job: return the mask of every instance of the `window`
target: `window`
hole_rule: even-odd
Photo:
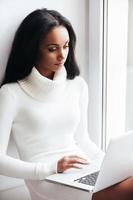
[[[89,38],[88,51],[88,70],[87,77],[88,75],[89,93],[90,98],[89,107],[89,129],[90,135],[94,142],[106,150],[110,138],[123,134],[125,131],[133,129],[133,80],[133,58],[132,54],[133,50],[133,43],[132,39],[133,31],[133,0],[104,0],[100,1],[94,0],[89,0],[88,10],[89,20],[88,34]]]
[[[104,59],[103,68],[106,72],[104,79],[105,79],[103,87],[105,88],[104,99],[105,116],[104,131],[104,137],[103,139],[104,149],[106,149],[110,138],[116,136],[120,135],[124,133],[126,129],[126,87],[127,63],[128,37],[128,33],[129,5],[129,0],[105,0],[104,3],[105,7],[104,8],[104,13],[106,10],[106,14],[104,16],[104,21],[106,21],[105,28],[106,32],[105,33],[106,40],[104,44],[106,48],[105,49]]]

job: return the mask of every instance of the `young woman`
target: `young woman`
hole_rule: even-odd
[[[45,181],[45,177],[51,174],[58,173],[62,173],[70,168],[78,168],[89,163],[90,159],[101,153],[94,143],[89,139],[87,129],[87,108],[88,96],[87,85],[83,78],[79,74],[79,69],[75,59],[75,49],[76,37],[73,29],[69,21],[59,13],[53,10],[42,9],[40,10],[35,10],[24,19],[17,31],[14,40],[8,61],[4,78],[0,92],[0,154],[0,174],[24,179],[30,192],[32,200],[35,199],[39,200],[44,199],[55,199],[52,195],[50,185]],[[12,133],[19,153],[20,160],[11,157],[6,154],[9,138]],[[98,197],[94,195],[94,198],[98,199]]]

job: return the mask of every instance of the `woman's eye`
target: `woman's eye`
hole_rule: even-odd
[[[52,47],[48,48],[49,53],[50,52],[52,52],[56,51],[57,48],[55,47]]]
[[[58,49],[60,48],[56,47],[49,47],[48,50],[49,52],[53,52],[57,50]],[[65,49],[69,48],[69,45],[66,45],[62,48]]]
[[[64,46],[64,48],[69,48],[69,45],[65,45],[67,46]]]

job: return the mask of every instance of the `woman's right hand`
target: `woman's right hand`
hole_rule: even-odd
[[[84,165],[89,164],[87,160],[83,158],[76,155],[73,155],[69,156],[65,156],[58,161],[57,166],[57,172],[60,173],[61,173],[68,169],[73,168],[81,168],[81,165]]]

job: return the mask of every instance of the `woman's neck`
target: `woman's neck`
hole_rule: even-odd
[[[53,79],[55,72],[53,72],[49,70],[45,69],[47,70],[42,70],[42,68],[35,66],[35,67],[39,72],[41,75],[49,79],[53,80]]]
[[[37,100],[41,101],[45,101],[46,99],[51,98],[51,95],[55,96],[63,90],[64,90],[65,84],[66,84],[66,80],[67,76],[65,67],[63,66],[62,68],[55,72],[52,80],[52,77],[48,78],[47,75],[51,75],[49,74],[42,75],[34,66],[31,72],[26,78],[19,81],[18,82],[23,90],[30,96],[36,99]]]

